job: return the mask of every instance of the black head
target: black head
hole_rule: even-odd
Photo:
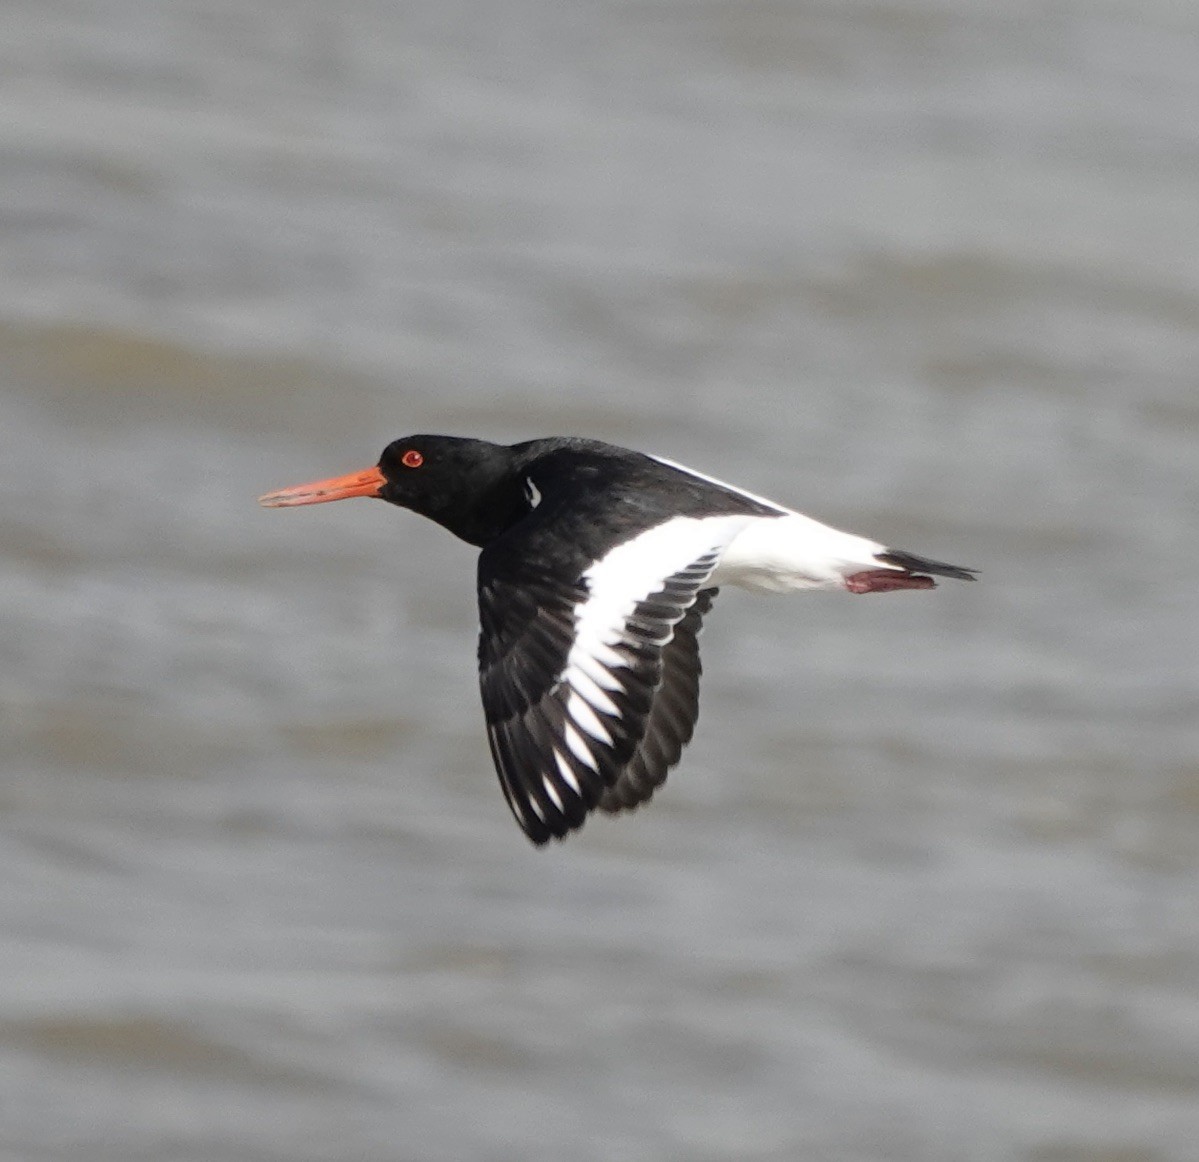
[[[269,507],[305,505],[358,496],[378,497],[432,519],[466,541],[481,546],[496,538],[528,509],[523,497],[523,483],[512,470],[512,449],[477,439],[421,434],[393,441],[384,451],[376,468],[288,489],[262,497],[259,502]]]
[[[521,481],[513,474],[511,448],[472,438],[419,434],[393,441],[383,452],[378,466],[385,480],[378,494],[384,499],[432,519],[471,544],[483,545],[494,539],[525,511]]]

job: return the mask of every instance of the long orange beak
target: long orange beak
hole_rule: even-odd
[[[378,466],[367,470],[291,487],[267,494],[259,498],[259,504],[265,507],[285,507],[316,504],[354,497],[378,497],[386,480]]]

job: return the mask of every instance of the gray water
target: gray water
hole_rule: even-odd
[[[1185,1162],[1199,1156],[1199,548],[1199,10],[1165,0],[1080,5],[962,0],[644,0],[633,2],[293,0],[8,0],[0,10],[0,705],[0,1151],[22,1162],[694,1160]],[[696,741],[652,807],[537,852],[509,820],[488,758],[475,686],[473,552],[412,515],[367,502],[267,513],[253,499],[268,489],[371,464],[389,438],[427,429],[507,439],[581,433],[662,453],[888,543],[982,568],[981,583],[890,597],[721,595],[706,630],[703,712]]]

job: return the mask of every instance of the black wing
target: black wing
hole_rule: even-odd
[[[630,810],[649,800],[681,758],[682,750],[691,741],[698,716],[699,681],[702,671],[697,639],[703,620],[719,590],[712,588],[699,591],[694,603],[676,627],[672,638],[662,652],[662,681],[653,701],[644,736],[633,757],[620,773],[612,786],[605,789],[598,802],[599,809],[609,813]]]
[[[480,559],[480,683],[490,745],[505,796],[520,826],[536,845],[578,828],[596,805],[611,810],[647,799],[690,738],[697,710],[698,656],[694,635],[715,591],[702,591],[728,538],[723,537],[680,569],[661,570],[640,584],[624,575],[619,584],[638,595],[628,600],[613,593],[612,571],[589,570],[572,583],[529,569],[493,571],[486,550]]]

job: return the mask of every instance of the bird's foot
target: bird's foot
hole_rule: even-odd
[[[860,594],[910,589],[930,589],[935,587],[935,582],[932,577],[916,573],[902,572],[892,569],[878,569],[855,573],[845,578],[845,587],[850,593]]]

